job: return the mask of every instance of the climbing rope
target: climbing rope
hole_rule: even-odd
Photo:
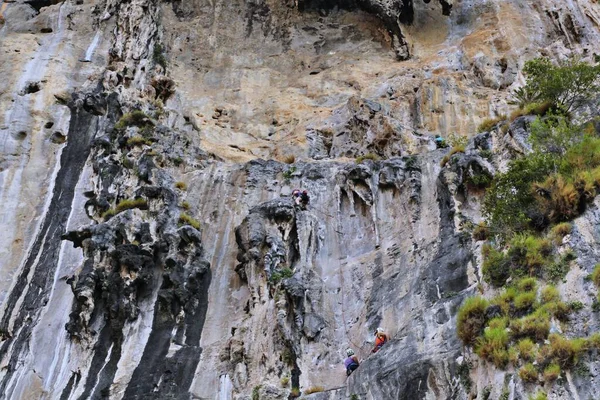
[[[338,269],[340,280],[340,288],[342,296],[341,313],[342,313],[343,325],[346,337],[349,343],[351,343],[357,350],[362,352],[362,346],[355,343],[351,338],[348,331],[346,319],[345,314],[345,297],[346,299],[344,288],[344,278],[341,264],[340,262]],[[337,219],[338,223],[337,229],[333,229],[340,235],[344,235],[343,234],[339,225],[340,218]]]

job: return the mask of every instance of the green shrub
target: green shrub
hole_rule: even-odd
[[[358,164],[362,163],[366,160],[369,160],[376,161],[380,160],[380,158],[377,154],[371,153],[367,153],[367,154],[357,157],[355,161]]]
[[[185,213],[181,213],[178,220],[179,225],[189,225],[199,230],[201,226],[200,222],[192,217]]]
[[[538,379],[538,372],[534,365],[530,363],[529,363],[525,365],[519,370],[519,377],[525,382],[536,382]]]
[[[556,282],[564,278],[568,272],[570,267],[570,261],[577,257],[570,251],[565,253],[557,260],[555,260],[544,267],[544,275],[548,281],[552,282]]]
[[[152,58],[154,63],[158,65],[162,66],[162,68],[166,70],[167,65],[167,61],[164,53],[164,49],[161,43],[155,43],[153,50]]]
[[[591,275],[591,279],[594,284],[597,288],[600,288],[600,264],[597,264],[594,268],[594,269]]]
[[[570,310],[574,311],[578,311],[584,308],[584,304],[580,301],[572,301],[567,304]]]
[[[492,176],[485,172],[475,173],[470,170],[466,181],[470,186],[477,188],[482,189],[488,188],[493,179]]]
[[[547,382],[552,382],[556,380],[560,375],[561,371],[560,366],[556,364],[550,364],[545,368],[543,373],[544,379]]]
[[[483,275],[486,281],[497,287],[502,287],[510,276],[510,260],[501,252],[488,245],[484,245],[483,252],[484,258],[482,268]]]
[[[518,345],[519,354],[522,359],[526,361],[531,361],[535,360],[536,355],[537,351],[537,348],[534,342],[530,338],[526,338],[519,341],[517,347]]]
[[[508,333],[505,328],[489,328],[489,327],[484,330],[484,335],[477,340],[475,348],[475,352],[482,358],[492,362],[499,367],[505,366],[508,360],[507,346],[509,342],[509,338]]]
[[[554,159],[548,154],[534,153],[525,157],[510,161],[507,172],[497,174],[486,192],[483,204],[483,212],[488,224],[493,232],[503,241],[511,237],[513,233],[525,230],[529,228],[532,216],[539,212],[533,189],[533,183],[545,179],[554,169]]]
[[[489,230],[486,224],[484,223],[480,223],[478,224],[477,224],[473,231],[472,235],[474,239],[479,241],[486,240],[488,240],[487,239],[489,235]]]
[[[175,186],[176,188],[184,191],[187,190],[187,184],[185,182],[179,181],[175,183]]]
[[[526,62],[523,70],[526,80],[526,85],[519,93],[512,94],[521,102],[548,102],[569,112],[578,108],[586,101],[595,97],[600,90],[600,65],[592,65],[576,60],[571,60],[555,65],[547,58],[538,58]]]
[[[123,129],[127,127],[132,126],[142,127],[153,124],[149,116],[148,116],[143,112],[139,110],[135,110],[130,113],[127,113],[122,116],[116,124],[115,127],[117,129]]]
[[[534,151],[540,152],[551,153],[557,156],[563,156],[569,148],[582,140],[583,136],[580,128],[572,123],[565,116],[551,114],[544,118],[537,118],[531,123],[529,140]]]
[[[283,176],[285,180],[290,180],[293,175],[296,171],[296,167],[294,166],[292,166],[287,169],[287,170],[283,172]]]
[[[485,324],[485,311],[489,304],[487,300],[481,297],[477,296],[466,299],[459,311],[457,318],[457,334],[466,346],[475,343]]]

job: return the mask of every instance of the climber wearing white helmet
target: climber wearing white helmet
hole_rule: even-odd
[[[346,368],[346,375],[349,376],[354,370],[358,368],[359,364],[358,358],[355,355],[354,351],[350,348],[346,349],[346,353],[348,357],[345,361],[344,363]]]
[[[388,336],[386,335],[381,327],[378,327],[375,332],[375,347],[372,351],[372,353],[376,353],[388,340]]]

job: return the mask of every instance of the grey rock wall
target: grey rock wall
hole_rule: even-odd
[[[466,227],[480,220],[481,189],[469,184],[471,176],[501,171],[510,152],[524,152],[527,118],[516,120],[507,134],[487,133],[472,139],[465,155],[456,155],[443,169],[439,164],[447,150],[434,148],[433,133],[471,136],[482,119],[506,112],[508,91],[520,82],[518,71],[524,60],[539,54],[590,57],[597,49],[600,17],[595,3],[585,0],[564,2],[444,1],[214,1],[102,0],[28,1],[0,2],[0,196],[2,200],[0,253],[0,399],[98,399],[197,398],[208,399],[289,398],[293,387],[326,389],[312,398],[411,399],[466,399],[490,386],[498,396],[509,381],[512,399],[525,398],[527,390],[511,372],[497,371],[465,354],[473,366],[471,395],[457,376],[462,349],[454,332],[456,308],[480,283],[480,244],[472,240]],[[581,255],[560,290],[569,299],[591,304],[595,289],[581,279],[597,261],[597,206],[575,222],[576,228],[566,243]],[[598,397],[597,385],[575,375],[549,395],[552,399]],[[595,313],[578,313],[573,334],[589,333],[599,327]],[[363,364],[348,380],[341,365],[347,347],[354,348]],[[375,327],[383,326],[392,339],[378,354],[370,355]],[[309,190],[312,202],[306,211],[294,206],[289,196],[295,187]],[[144,117],[119,125],[121,117],[143,111]],[[354,158],[372,153],[382,160],[356,163]],[[481,150],[493,150],[494,159],[481,158]],[[590,373],[594,378],[597,364],[589,359]]]

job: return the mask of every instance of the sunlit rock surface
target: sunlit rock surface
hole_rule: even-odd
[[[448,150],[436,149],[432,135],[473,137],[482,120],[509,112],[508,93],[523,82],[519,72],[525,61],[540,55],[589,59],[600,52],[600,8],[592,0],[488,1],[189,0],[100,0],[0,1],[0,224],[0,397],[7,399],[135,399],[194,398],[211,399],[288,398],[293,386],[328,390],[310,397],[320,399],[467,399],[491,386],[493,399],[509,386],[511,399],[526,398],[527,390],[514,377],[485,364],[473,365],[471,395],[456,375],[462,347],[454,332],[456,311],[463,298],[475,292],[480,280],[480,243],[473,241],[464,226],[480,221],[481,191],[468,185],[469,174],[493,174],[505,165],[507,153],[523,151],[524,121],[516,120],[507,133],[486,133],[470,141],[466,151],[442,168],[439,163]],[[576,250],[579,257],[560,289],[565,299],[591,305],[596,289],[583,279],[600,259],[597,204],[575,222],[575,229],[562,245]],[[551,399],[600,398],[596,362],[590,362],[588,376],[572,376],[548,393]],[[598,329],[597,315],[587,310],[573,323],[574,334],[585,335]],[[348,380],[342,365],[347,347],[352,347],[364,362]],[[370,355],[375,327],[383,326],[392,339],[378,354]],[[307,211],[294,207],[290,195],[294,188],[307,188],[312,198]],[[136,109],[147,115],[121,127],[118,122]],[[480,156],[483,149],[494,152],[492,161]]]

